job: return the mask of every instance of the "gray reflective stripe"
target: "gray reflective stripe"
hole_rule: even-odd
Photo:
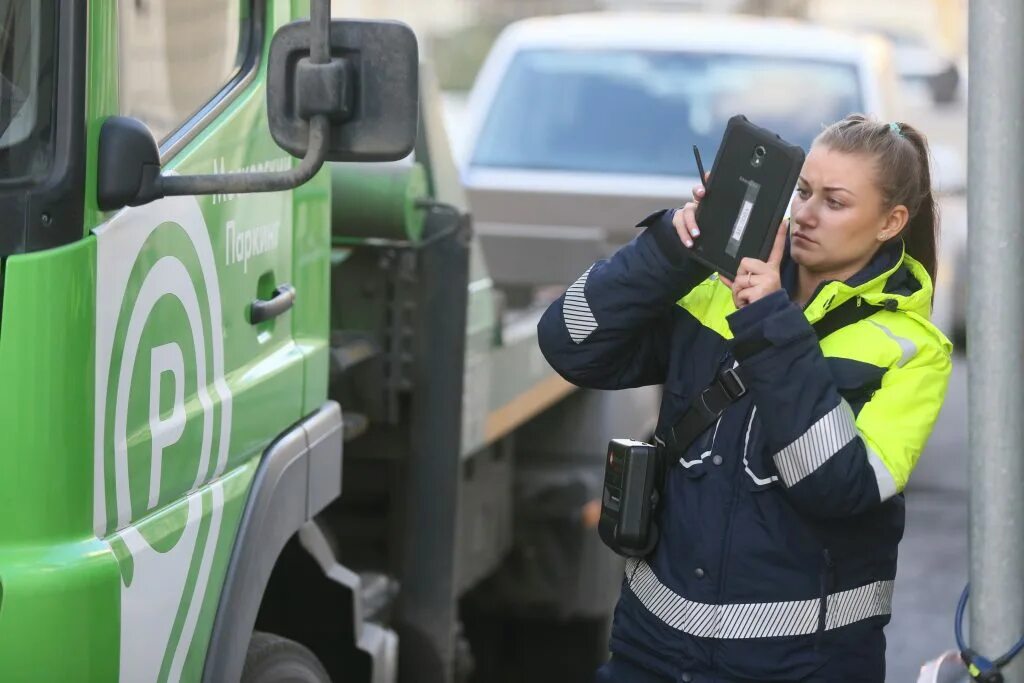
[[[684,468],[688,469],[696,465],[700,464],[706,459],[712,455],[712,450],[707,450],[700,455],[699,459],[693,460],[686,460],[682,457],[679,458],[679,462]]]
[[[898,493],[898,487],[892,474],[877,453],[865,443],[868,460],[874,472],[879,491],[880,500],[884,502]]]
[[[809,428],[805,433],[773,457],[781,477],[786,485],[791,487],[823,465],[826,461],[859,436],[852,410],[844,399],[838,405]]]
[[[722,418],[720,416],[716,423],[711,442],[710,448],[701,454],[699,459],[688,461],[681,456],[679,459],[680,464],[685,468],[689,469],[689,468],[702,463],[706,459],[712,455],[713,450],[718,429],[721,423]]]
[[[587,278],[593,266],[591,266],[568,288],[563,300],[562,313],[571,339],[578,344],[585,340],[597,327],[597,323],[585,298],[584,291]]]
[[[896,363],[897,367],[902,367],[915,357],[918,349],[916,345],[912,340],[896,335],[887,327],[872,320],[868,320],[873,324],[880,329],[889,337],[899,345],[901,350],[901,359]]]
[[[662,584],[646,561],[632,558],[625,563],[629,588],[649,611],[671,627],[696,637],[730,639],[743,639],[806,635],[815,633],[819,628],[820,599],[815,598],[797,601],[715,605],[691,601],[680,596]],[[893,580],[884,580],[827,596],[825,630],[835,629],[872,617],[890,614],[893,588]]]
[[[774,483],[778,481],[778,477],[773,474],[766,478],[761,478],[754,474],[749,465],[747,458],[750,434],[753,422],[757,412],[756,406],[754,406],[747,426],[744,443],[743,460],[745,471],[756,485],[763,486]]]

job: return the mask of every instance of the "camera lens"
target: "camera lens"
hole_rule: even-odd
[[[755,155],[758,157],[764,157],[766,153],[765,147],[761,146],[757,146],[754,151],[755,151]]]

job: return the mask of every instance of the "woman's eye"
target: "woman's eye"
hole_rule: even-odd
[[[835,199],[828,199],[827,202],[828,206],[833,209],[839,209],[843,208],[843,204]]]
[[[798,196],[802,199],[805,200],[810,196],[810,192],[804,188],[798,188],[797,191]]]

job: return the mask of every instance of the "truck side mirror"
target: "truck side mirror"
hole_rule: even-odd
[[[299,21],[283,27],[276,32],[271,43],[267,79],[267,103],[271,132],[277,144],[296,157],[305,156],[310,136],[310,117],[325,113],[331,121],[327,157],[331,161],[394,161],[405,157],[413,150],[417,133],[418,97],[418,49],[415,35],[409,27],[398,22],[333,20],[330,26],[330,62],[313,64],[310,58],[310,21]]]
[[[418,48],[415,35],[407,25],[396,22],[330,20],[330,0],[311,0],[311,19],[283,26],[272,38],[267,78],[267,108],[271,134],[280,146],[303,161],[288,171],[190,175],[162,175],[155,140],[143,123],[127,117],[109,117],[101,127],[98,159],[97,204],[104,211],[143,204],[171,195],[234,194],[277,191],[292,189],[310,180],[326,161],[388,161],[403,158],[411,152],[416,141],[418,114]]]

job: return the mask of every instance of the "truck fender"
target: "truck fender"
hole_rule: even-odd
[[[343,427],[341,408],[336,402],[329,401],[318,410],[279,436],[264,452],[254,478],[233,548],[215,618],[202,680],[208,683],[239,680],[265,589],[280,554],[288,541],[325,506],[341,495]]]

